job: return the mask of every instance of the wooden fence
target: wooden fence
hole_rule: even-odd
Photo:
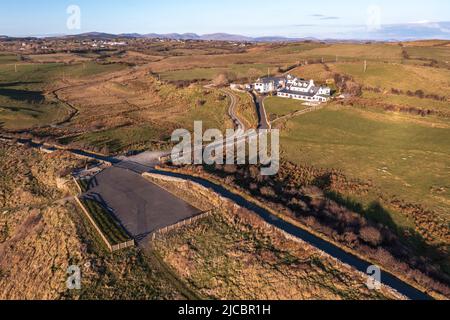
[[[75,197],[75,199],[78,204],[94,228],[98,233],[105,244],[111,252],[113,252],[127,248],[134,246],[135,246],[135,242],[136,241],[132,240],[126,242],[114,245],[110,244],[103,232],[101,230],[96,223],[92,217],[89,211],[78,197]]]
[[[166,234],[172,231],[182,227],[191,225],[196,222],[212,215],[213,210],[209,210],[209,211],[204,212],[192,217],[179,222],[173,225],[162,228],[156,231],[151,234],[151,239],[154,241],[157,237],[158,236]]]
[[[323,105],[317,105],[303,110],[297,111],[293,113],[283,116],[280,117],[273,120],[272,123],[274,123],[282,120],[287,119],[301,115],[315,111],[322,109],[323,109]]]
[[[73,175],[72,178],[78,190],[80,195],[84,192],[83,191],[79,183],[75,177]]]

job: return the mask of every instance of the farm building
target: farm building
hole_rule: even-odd
[[[270,93],[274,93],[276,92],[279,97],[295,99],[311,102],[321,103],[329,100],[331,96],[331,88],[324,86],[316,86],[313,80],[306,80],[295,77],[291,75],[287,75],[286,77],[271,77],[259,79],[254,85],[255,90],[261,94]]]
[[[262,78],[257,81],[254,85],[254,89],[258,92],[262,94],[264,94],[274,92],[284,87],[286,83],[286,79],[282,77],[265,77],[267,78]]]

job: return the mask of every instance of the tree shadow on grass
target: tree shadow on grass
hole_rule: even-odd
[[[42,82],[36,81],[31,81],[29,82],[16,82],[4,83],[0,83],[0,87],[4,88],[5,87],[12,87],[28,85],[35,84],[42,84]]]
[[[13,100],[20,101],[24,101],[28,103],[40,103],[44,102],[45,98],[45,97],[41,91],[34,91],[15,89],[8,89],[0,88],[0,96],[2,96]]]
[[[345,197],[336,192],[328,191],[325,193],[326,197],[354,212],[359,214],[372,222],[380,224],[387,227],[397,235],[401,243],[414,250],[415,254],[428,257],[441,266],[443,272],[448,276],[450,276],[450,266],[447,257],[443,255],[442,246],[430,244],[424,237],[413,228],[399,226],[392,218],[392,214],[377,201],[372,202],[366,206],[359,202],[349,197]]]

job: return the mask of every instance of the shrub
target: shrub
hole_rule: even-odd
[[[365,227],[363,227],[360,231],[360,238],[365,242],[375,247],[379,246],[382,243],[383,239],[381,234],[379,230],[378,231],[375,227],[369,226]]]
[[[276,193],[274,191],[271,187],[262,187],[260,190],[261,195],[266,196],[264,197],[274,198],[276,197]]]

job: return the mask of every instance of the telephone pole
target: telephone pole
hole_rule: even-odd
[[[364,74],[367,70],[367,60],[365,60],[364,63]]]

